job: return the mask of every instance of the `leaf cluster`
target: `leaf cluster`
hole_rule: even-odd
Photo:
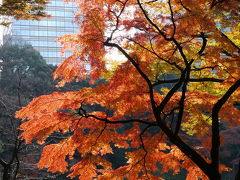
[[[178,175],[183,167],[187,171],[186,180],[203,179],[219,180],[223,171],[231,170],[220,162],[220,147],[224,146],[224,134],[220,132],[222,124],[228,128],[238,127],[240,120],[239,110],[234,106],[239,100],[240,95],[239,64],[239,53],[238,40],[232,39],[231,34],[237,34],[236,30],[239,25],[235,13],[239,3],[235,0],[230,0],[230,7],[225,1],[191,0],[147,1],[143,0],[108,0],[94,1],[84,0],[75,4],[82,9],[76,13],[76,20],[80,28],[77,34],[63,36],[58,38],[63,47],[63,51],[70,49],[73,54],[65,60],[56,70],[54,74],[54,79],[60,79],[58,86],[63,86],[67,83],[74,81],[80,82],[90,78],[92,84],[104,76],[105,82],[90,87],[68,92],[56,92],[36,98],[27,106],[16,113],[16,117],[28,120],[19,127],[23,132],[21,136],[28,144],[35,138],[41,144],[53,133],[57,132],[67,135],[62,141],[45,146],[38,166],[53,172],[70,172],[70,177],[79,176],[80,179],[90,179],[94,178],[103,179],[163,179],[158,175],[159,169],[158,163],[162,165],[161,173],[171,172]],[[127,164],[115,169],[105,156],[113,152],[113,147],[133,150],[125,153]],[[114,49],[126,58],[108,69],[110,62],[117,57],[109,56]],[[74,159],[75,152],[82,157],[78,160]],[[102,109],[90,109],[95,105],[102,107]],[[224,13],[233,18],[224,18]]]

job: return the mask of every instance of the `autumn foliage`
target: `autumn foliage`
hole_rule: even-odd
[[[48,14],[44,12],[46,4],[49,3],[45,0],[2,0],[1,3],[0,10],[0,14],[3,16],[12,17],[18,20],[39,20],[44,17],[49,17],[49,15]],[[1,17],[1,25],[7,25],[6,22],[4,24],[4,17]]]
[[[79,82],[89,77],[94,85],[97,79],[105,78],[105,83],[89,88],[83,88],[78,91],[64,92],[56,92],[36,98],[29,105],[18,111],[16,117],[28,120],[20,126],[23,131],[21,137],[29,144],[34,138],[41,144],[54,132],[65,134],[64,139],[57,143],[45,146],[38,164],[39,168],[46,168],[52,172],[70,172],[69,177],[79,176],[80,180],[99,179],[162,179],[155,174],[159,169],[158,163],[162,165],[161,174],[172,169],[173,174],[179,173],[182,167],[187,170],[187,180],[208,179],[216,180],[221,178],[221,172],[231,170],[219,162],[219,148],[226,143],[224,136],[220,136],[220,125],[229,128],[238,127],[240,120],[240,114],[235,105],[239,102],[240,92],[238,88],[240,84],[239,37],[239,2],[235,0],[222,1],[202,0],[91,0],[74,1],[79,9],[75,18],[80,27],[78,34],[69,34],[58,38],[63,47],[63,51],[70,49],[73,54],[62,62],[54,74],[54,78],[60,79],[58,87],[75,80]],[[132,150],[126,153],[127,164],[114,170],[105,155],[113,153],[113,146]],[[113,56],[117,52],[125,57],[120,60],[116,60],[121,56]],[[96,105],[101,106],[100,110],[93,110]],[[75,153],[80,154],[81,158],[75,159]]]

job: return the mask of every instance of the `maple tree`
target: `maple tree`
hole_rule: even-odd
[[[58,92],[36,98],[27,106],[17,112],[16,117],[28,120],[19,127],[23,130],[21,136],[28,144],[35,138],[42,144],[53,132],[60,132],[68,136],[59,142],[45,146],[38,164],[39,168],[47,168],[52,172],[71,172],[68,176],[87,180],[92,178],[105,179],[162,179],[152,173],[158,171],[158,162],[162,165],[161,173],[167,172],[171,169],[175,175],[183,168],[187,171],[187,179],[221,179],[221,173],[230,169],[219,162],[219,147],[225,143],[224,136],[219,134],[221,125],[231,128],[239,126],[240,114],[235,105],[239,100],[240,92],[238,88],[240,84],[239,73],[239,16],[238,9],[240,3],[236,0],[223,1],[201,0],[102,0],[74,1],[79,10],[76,14],[76,20],[80,28],[78,34],[70,34],[57,38],[63,44],[63,52],[69,48],[73,54],[62,62],[54,74],[54,78],[62,79],[57,86],[62,86],[71,81],[81,81],[90,76],[92,84],[99,78],[105,78],[106,82],[90,88],[83,88],[78,91]],[[114,169],[105,155],[113,152],[113,146],[132,150],[126,153],[127,165]],[[111,56],[115,49],[126,58],[121,61],[115,60],[116,56]],[[104,110],[94,110],[94,105],[100,105]],[[77,153],[81,155],[77,162],[73,161]],[[126,128],[126,124],[131,125]]]
[[[9,16],[13,17],[18,20],[21,19],[27,20],[25,19],[32,20],[39,20],[44,17],[48,17],[47,13],[44,12],[46,5],[48,2],[45,0],[3,0],[0,7],[0,14],[3,16]],[[0,22],[3,24],[4,24],[4,22]]]

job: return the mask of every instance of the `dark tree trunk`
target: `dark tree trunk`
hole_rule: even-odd
[[[3,165],[2,178],[4,180],[10,180],[11,179],[10,170],[11,166],[8,164],[3,164],[5,165],[1,164]]]
[[[238,170],[236,175],[235,180],[239,180],[240,178],[240,162],[239,160]]]

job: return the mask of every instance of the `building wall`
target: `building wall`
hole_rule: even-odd
[[[62,0],[51,0],[47,7],[46,12],[52,16],[51,18],[46,18],[39,21],[24,21],[26,20],[14,21],[12,29],[12,38],[14,42],[19,43],[26,43],[30,44],[37,50],[38,50],[45,59],[49,64],[59,64],[66,57],[70,55],[70,52],[67,52],[64,57],[60,57],[60,47],[58,43],[53,41],[59,36],[65,34],[71,34],[77,32],[78,26],[73,23],[74,19],[74,12],[77,8],[71,3],[66,3]]]
[[[13,18],[6,16],[0,16],[0,46],[1,46],[8,41],[11,36],[12,22],[11,24],[12,20],[11,19]],[[0,5],[2,5],[2,0],[0,0]],[[6,25],[3,25],[4,24]]]

